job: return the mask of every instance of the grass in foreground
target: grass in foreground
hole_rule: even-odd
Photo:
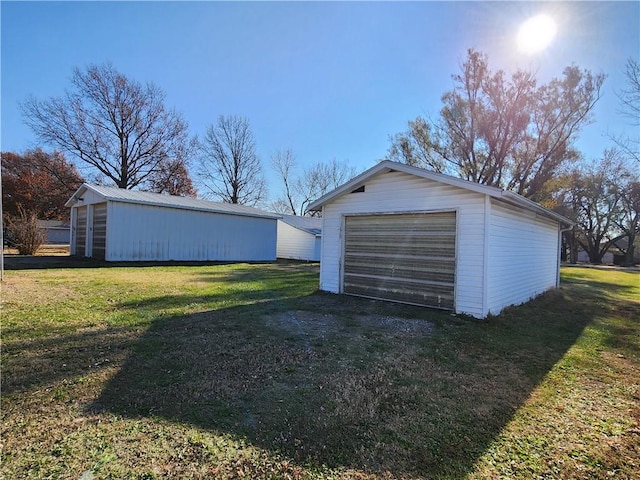
[[[449,316],[445,312],[317,293],[317,266],[276,264],[176,267],[126,267],[9,271],[2,287],[2,478],[78,478],[88,470],[97,478],[636,478],[640,473],[640,408],[640,274],[580,268],[565,268],[563,288],[485,322]]]

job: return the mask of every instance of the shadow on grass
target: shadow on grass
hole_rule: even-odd
[[[135,327],[128,326],[103,329],[76,331],[63,330],[53,335],[12,342],[4,342],[3,354],[2,392],[7,395],[16,392],[26,392],[31,387],[50,384],[62,380],[73,380],[123,361],[130,352],[140,333]],[[12,336],[14,331],[4,328],[3,335]]]
[[[4,256],[5,270],[9,271],[18,270],[72,269],[93,268],[134,267],[140,268],[145,267],[168,266],[196,266],[219,265],[242,263],[257,264],[268,263],[277,263],[271,261],[259,262],[227,261],[222,262],[216,261],[172,261],[108,262],[89,258],[65,255],[17,255],[12,254]],[[279,260],[276,262],[285,264],[290,262],[286,260]]]
[[[160,417],[218,432],[226,432],[307,465],[354,468],[361,471],[433,477],[457,477],[469,472],[481,455],[556,362],[563,356],[601,309],[602,293],[591,292],[587,298],[572,286],[567,290],[550,292],[524,306],[513,308],[486,322],[461,319],[442,312],[375,301],[319,293],[309,296],[273,301],[247,293],[243,300],[253,303],[181,317],[157,319],[132,346],[129,356],[90,409],[135,417],[144,416]],[[192,301],[182,296],[174,298],[149,299],[145,307]],[[139,307],[124,303],[122,309]],[[416,323],[431,327],[415,329]]]
[[[202,282],[210,282],[215,285],[224,282],[225,288],[195,296],[188,293],[162,295],[120,303],[116,308],[128,310],[134,310],[145,309],[151,311],[173,308],[194,304],[212,305],[239,304],[251,304],[261,302],[278,303],[276,302],[298,296],[304,291],[308,291],[304,279],[300,278],[300,284],[292,283],[292,273],[297,272],[308,276],[317,275],[317,267],[309,264],[293,265],[279,262],[260,272],[258,276],[254,267],[248,265],[239,265],[234,268],[216,271],[205,271],[197,273],[192,276],[193,281]],[[317,281],[316,277],[311,281]]]
[[[123,362],[130,352],[147,343],[140,340],[140,335],[148,329],[149,325],[162,326],[164,321],[172,321],[165,312],[172,309],[202,308],[207,305],[244,304],[265,304],[248,308],[257,311],[266,311],[276,309],[293,297],[304,295],[311,290],[307,286],[317,278],[317,265],[286,262],[279,262],[257,272],[255,266],[236,264],[230,269],[209,269],[207,274],[197,269],[188,277],[191,282],[209,281],[218,285],[222,280],[228,287],[221,291],[215,287],[200,295],[186,294],[156,296],[122,302],[110,306],[110,311],[123,313],[136,321],[127,320],[126,324],[106,326],[98,322],[95,326],[88,325],[79,329],[76,323],[68,324],[60,322],[39,331],[27,322],[18,322],[15,326],[3,327],[3,346],[2,393],[27,392],[31,388],[63,380],[71,381]],[[182,318],[186,320],[190,317],[177,317],[179,322]]]
[[[609,292],[608,297],[629,296],[636,291],[634,287],[635,286],[619,284],[593,281],[588,279],[574,278],[566,281],[566,283],[571,285],[573,289],[577,291],[579,290],[582,295],[594,297],[596,299],[602,296],[605,290]],[[633,273],[627,273],[630,275],[638,275]]]

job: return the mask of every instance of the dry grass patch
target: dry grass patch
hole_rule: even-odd
[[[60,245],[46,244],[40,246],[37,250],[35,254],[37,256],[69,256],[70,250],[68,245]],[[18,249],[14,248],[4,247],[4,255],[19,255]]]

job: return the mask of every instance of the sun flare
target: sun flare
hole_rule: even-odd
[[[557,29],[555,21],[549,15],[541,14],[526,20],[519,28],[517,39],[518,49],[525,53],[531,54],[539,52],[543,50],[550,45],[556,35]]]

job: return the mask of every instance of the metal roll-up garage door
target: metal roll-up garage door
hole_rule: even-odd
[[[343,289],[344,293],[446,309],[454,309],[455,262],[456,212],[405,214],[350,216],[345,218],[345,244]]]
[[[92,257],[98,259],[105,260],[106,240],[107,214],[107,203],[94,204],[93,219]]]
[[[84,258],[85,254],[86,235],[87,229],[87,206],[77,207],[76,232],[76,244],[75,254]]]

